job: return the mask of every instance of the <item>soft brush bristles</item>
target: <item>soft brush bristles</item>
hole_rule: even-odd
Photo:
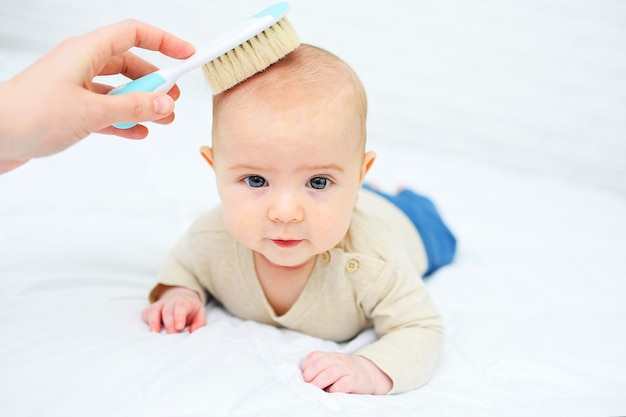
[[[210,86],[212,92],[216,95],[236,85],[273,64],[294,50],[300,45],[300,41],[295,31],[285,17],[264,31],[221,56],[203,66],[204,75]]]

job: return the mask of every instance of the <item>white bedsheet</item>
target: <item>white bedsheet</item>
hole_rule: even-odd
[[[393,396],[330,395],[303,382],[297,366],[309,351],[318,349],[351,352],[376,337],[370,331],[343,345],[233,317],[215,305],[209,307],[206,326],[193,334],[150,334],[139,316],[164,255],[197,214],[217,203],[212,172],[196,151],[210,136],[210,97],[198,71],[180,79],[183,95],[177,104],[177,121],[169,126],[153,126],[148,140],[136,142],[96,135],[55,157],[37,160],[0,177],[0,416],[84,416],[184,417],[201,416],[614,416],[626,414],[626,62],[626,7],[622,1],[578,2],[539,1],[527,2],[418,2],[408,7],[401,1],[357,3],[293,1],[290,16],[303,41],[323,46],[345,58],[364,79],[371,100],[369,147],[380,155],[368,179],[387,189],[404,184],[433,197],[460,241],[457,261],[434,275],[426,283],[444,318],[448,338],[433,380],[420,390]],[[209,24],[252,14],[269,3],[254,1],[212,2],[190,1],[165,12],[145,4],[114,1],[98,6],[63,0],[26,0],[17,4],[0,4],[0,79],[8,78],[62,38],[125,17],[139,17],[197,42]],[[392,51],[399,63],[396,69],[386,52]]]

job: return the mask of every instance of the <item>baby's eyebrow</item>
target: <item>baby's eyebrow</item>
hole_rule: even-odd
[[[324,164],[320,165],[314,165],[301,167],[304,169],[302,170],[319,171],[323,171],[330,170],[342,172],[344,171],[344,169],[341,165],[335,164]]]
[[[332,164],[310,165],[305,165],[299,168],[304,171],[331,171],[344,172],[344,168],[338,164],[330,163]],[[256,165],[248,164],[243,163],[234,165],[228,167],[229,170],[237,171],[244,170],[242,171],[260,172],[269,170],[270,168]]]
[[[236,170],[255,171],[261,171],[267,168],[264,168],[259,166],[255,166],[247,164],[235,164],[237,165],[228,166],[227,169],[230,170]]]

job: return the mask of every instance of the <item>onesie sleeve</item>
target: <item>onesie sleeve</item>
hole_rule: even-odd
[[[379,340],[362,348],[356,353],[371,360],[393,380],[393,386],[390,393],[401,393],[417,388],[427,383],[432,377],[434,369],[442,348],[444,334],[440,315],[434,306],[420,276],[414,269],[403,251],[398,251],[396,262],[388,262],[378,277],[365,292],[361,301],[362,308],[372,321]]]

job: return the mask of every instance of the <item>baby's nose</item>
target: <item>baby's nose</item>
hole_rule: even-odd
[[[286,192],[277,194],[269,211],[269,216],[272,221],[288,223],[293,222],[299,222],[303,220],[304,212],[300,199],[298,197],[297,193],[289,192]]]

